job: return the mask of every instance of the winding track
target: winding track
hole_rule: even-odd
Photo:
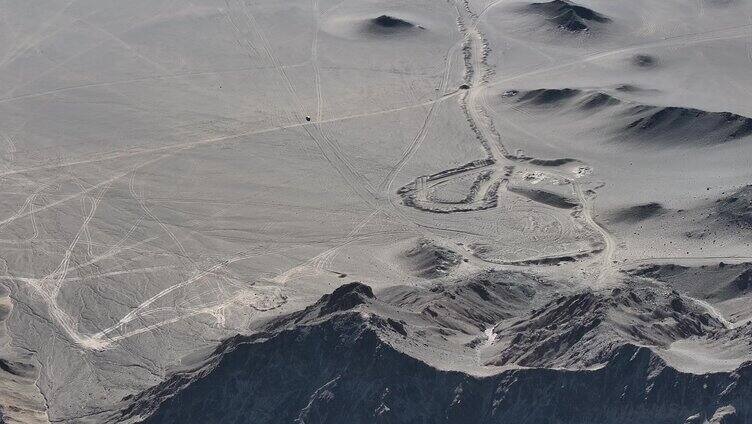
[[[605,245],[601,257],[601,263],[597,279],[595,281],[596,288],[613,282],[616,278],[618,273],[617,269],[613,265],[613,256],[615,251],[616,243],[614,238],[604,227],[597,223],[593,217],[593,206],[592,201],[583,193],[581,185],[577,182],[573,182],[573,187],[579,201],[582,206],[581,210],[584,221],[602,237]]]
[[[496,5],[501,4],[504,0],[497,0],[482,10],[479,15],[473,15],[469,8],[469,4],[465,2],[466,18],[472,21],[472,25],[467,28],[466,33],[471,56],[469,73],[472,75],[470,92],[464,97],[466,104],[466,111],[481,141],[487,149],[490,158],[499,168],[503,164],[517,164],[514,157],[509,154],[508,148],[504,145],[500,135],[493,126],[493,122],[483,109],[485,102],[485,94],[488,87],[498,84],[499,80],[490,83],[486,80],[487,74],[486,65],[484,61],[484,38],[479,29],[479,22],[483,15]],[[571,176],[553,173],[572,182],[573,190],[581,206],[580,210],[583,221],[596,233],[602,238],[604,243],[598,275],[594,282],[594,286],[598,287],[608,284],[616,279],[618,272],[613,265],[613,257],[616,246],[615,238],[601,225],[594,220],[594,208],[592,200],[584,194],[580,183],[573,180]],[[628,49],[623,49],[589,56],[577,62],[596,59],[619,53]],[[564,64],[546,68],[542,71],[549,71],[571,66],[571,64]],[[531,75],[534,73],[527,73],[522,75]],[[500,79],[505,82],[510,79]]]

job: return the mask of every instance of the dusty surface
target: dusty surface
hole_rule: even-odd
[[[203,415],[203,421],[328,422],[377,415],[390,422],[436,421],[438,411],[454,411],[441,417],[453,423],[465,414],[478,422],[539,422],[560,415],[565,422],[744,422],[752,413],[740,400],[751,390],[746,362],[752,358],[748,341],[752,312],[752,4],[742,0],[549,2],[493,1],[286,1],[194,0],[102,1],[102,0],[9,1],[0,7],[0,409],[5,422],[184,422],[197,419],[204,391],[221,394],[214,403],[232,415]],[[382,396],[375,404],[360,404],[346,395],[360,385],[352,374],[336,377],[338,359],[370,376],[380,370],[343,351],[363,352],[363,356],[388,349],[387,362],[422,370],[410,385],[436,387],[426,381],[440,377],[450,388],[467,387],[471,409],[456,408],[457,392],[436,392],[436,403],[421,410],[395,406],[387,384],[370,386],[367,396]],[[272,369],[294,374],[306,360],[332,361],[325,373],[295,383],[269,386],[265,397],[300,388],[284,415],[241,404],[215,370],[228,373],[243,363],[245,384],[269,377]],[[657,397],[638,414],[639,393],[608,415],[553,407],[572,404],[560,384],[601,385],[605,397],[588,403],[616,403],[625,380]],[[287,343],[299,331],[348,338],[342,351],[329,351],[314,336]],[[503,387],[537,411],[527,416],[518,404],[493,398],[494,387]],[[365,284],[330,305],[335,288],[359,280]],[[687,386],[686,397],[671,398],[672,383]],[[551,402],[541,400],[541,381],[550,384]],[[264,387],[249,388],[245,396],[260,396]],[[500,416],[493,405],[512,405]]]

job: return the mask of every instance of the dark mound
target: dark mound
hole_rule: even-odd
[[[516,193],[536,202],[562,209],[571,209],[578,206],[577,202],[561,195],[547,191],[535,189],[528,189],[509,186],[508,189],[511,192]]]
[[[594,23],[608,23],[610,19],[586,7],[580,6],[561,0],[554,0],[554,1],[543,3],[532,3],[525,8],[529,11],[545,16],[548,21],[555,24],[560,28],[572,32],[590,31],[590,26]]]
[[[536,106],[556,106],[581,94],[581,90],[564,88],[565,89],[539,89],[527,91],[517,98],[518,102]]]
[[[613,215],[611,220],[615,222],[621,222],[633,224],[639,222],[664,214],[666,211],[660,203],[652,202],[626,208],[616,211]]]
[[[545,88],[547,89],[537,89],[523,92],[517,99],[518,102],[529,106],[546,107],[559,107],[571,101],[576,100],[575,106],[582,110],[594,112],[593,111],[622,103],[620,100],[606,93],[595,91],[585,91],[578,89],[563,88],[561,89]]]
[[[642,68],[650,68],[655,67],[657,63],[657,59],[653,56],[645,54],[637,54],[632,57],[632,64],[637,67]]]
[[[415,275],[424,278],[435,278],[445,276],[455,267],[461,263],[461,256],[450,250],[434,244],[427,240],[420,240],[418,245],[410,249],[404,253],[404,260],[408,269]]]
[[[595,92],[588,95],[583,98],[579,104],[579,108],[583,110],[591,111],[603,108],[620,104],[621,102],[620,100],[610,95],[603,93],[599,92]]]
[[[372,34],[384,35],[395,34],[400,34],[405,33],[417,28],[422,28],[411,22],[395,17],[387,15],[383,15],[370,19],[366,22],[365,32]]]
[[[747,117],[728,112],[714,112],[690,108],[670,106],[666,107],[641,105],[630,108],[627,112],[627,116],[638,117],[626,125],[625,132],[634,134],[646,139],[666,140],[667,139],[675,141],[705,139],[712,143],[718,143],[746,137],[752,134],[752,118]]]
[[[352,282],[338,287],[330,294],[325,294],[315,303],[303,309],[281,317],[273,319],[267,324],[270,328],[281,328],[295,324],[299,324],[334,314],[341,313],[346,313],[363,305],[367,305],[377,301],[370,286],[357,282]]]
[[[638,92],[643,90],[643,89],[637,86],[630,84],[623,84],[616,87],[616,90],[622,92]]]
[[[717,209],[720,216],[725,219],[734,223],[746,226],[752,225],[752,185],[747,185],[731,195],[717,200]]]
[[[351,309],[358,305],[366,303],[367,299],[373,299],[374,295],[372,289],[367,285],[357,282],[354,282],[338,287],[335,291],[328,295],[323,296],[319,302],[323,304],[321,310],[322,314],[326,314],[338,311],[343,311]]]
[[[386,15],[382,15],[370,21],[375,25],[385,28],[413,27],[413,24],[404,20]]]
[[[575,159],[571,158],[567,158],[547,159],[534,158],[529,160],[530,164],[541,166],[547,166],[554,167],[576,162],[579,162]]]

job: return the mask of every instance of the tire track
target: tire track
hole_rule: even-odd
[[[319,0],[312,0],[312,8],[315,19],[315,26],[311,50],[311,61],[315,79],[315,90],[317,101],[316,112],[315,116],[317,121],[320,121],[322,118],[323,100],[321,82],[320,67],[318,61],[318,43],[320,27]]]
[[[305,127],[312,124],[303,122],[247,131],[229,135],[204,139],[181,143],[176,143],[159,147],[149,148],[134,148],[124,151],[114,151],[93,158],[76,160],[67,162],[58,162],[51,164],[34,166],[0,172],[0,178],[30,173],[40,171],[55,170],[80,165],[104,162],[149,154],[170,152],[228,142],[235,142],[240,138]],[[323,120],[319,123],[332,123],[354,119],[383,115],[423,107],[433,103],[442,102],[457,95],[460,92],[453,92],[439,98],[404,106],[371,112],[341,116]]]
[[[423,122],[421,127],[416,135],[403,152],[402,156],[398,162],[388,173],[384,178],[379,186],[381,191],[388,195],[391,191],[393,183],[397,175],[419,149],[425,139],[430,128],[435,118],[437,106],[437,103],[432,103],[426,117]],[[450,48],[445,56],[445,65],[439,87],[439,93],[445,93],[448,88],[448,83],[451,76],[452,60],[458,44],[454,44]]]
[[[309,125],[304,124],[300,126],[314,142],[321,152],[325,159],[335,170],[358,197],[371,207],[375,206],[376,195],[364,181],[363,177],[357,172],[355,168],[345,157],[337,143],[333,141],[325,129],[318,122],[311,125],[318,132],[319,138],[309,129]],[[301,101],[289,77],[277,57],[273,54],[271,46],[254,16],[247,7],[243,7],[243,12],[261,41],[262,47],[270,61],[276,69],[293,101],[293,105],[298,114],[296,119],[301,119],[305,114]]]
[[[69,8],[80,0],[71,0],[52,17],[40,25],[40,29],[27,37],[23,41],[19,46],[9,52],[0,63],[0,70],[10,63],[42,42],[63,30],[66,29],[77,21],[76,19],[71,19],[71,22],[46,35],[43,35],[45,31],[49,29],[56,21],[62,17]]]
[[[162,229],[174,242],[183,257],[188,257],[188,254],[182,244],[172,231],[155,215],[153,213],[147,205],[143,197],[136,194],[134,185],[135,185],[136,170],[134,170],[131,175],[129,186],[129,190],[132,196],[138,203],[141,208],[153,221],[159,225]]]

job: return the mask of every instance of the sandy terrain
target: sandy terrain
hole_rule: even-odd
[[[752,3],[743,0],[530,2],[511,0],[392,1],[100,0],[11,0],[0,7],[0,415],[6,423],[143,422],[347,422],[347,417],[376,422],[536,422],[560,416],[566,422],[751,422],[752,409],[741,400],[751,394],[752,246]],[[610,408],[569,410],[576,387],[595,387],[604,397],[581,400]],[[415,386],[422,389],[410,402],[397,400]],[[686,388],[684,398],[671,397],[676,384]],[[310,361],[327,365],[309,376]],[[336,365],[345,364],[362,374],[349,374]],[[289,379],[265,383],[275,374]]]

